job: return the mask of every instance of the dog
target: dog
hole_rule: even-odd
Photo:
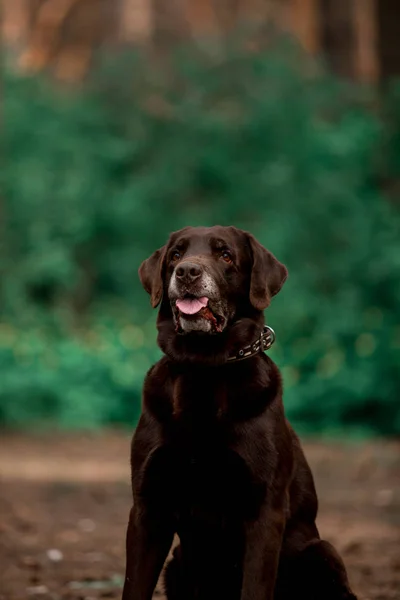
[[[172,600],[357,600],[350,588],[344,564],[333,546],[320,538],[316,523],[318,503],[312,474],[295,433],[286,419],[282,401],[282,383],[278,368],[265,353],[274,340],[273,330],[264,325],[264,312],[287,278],[287,269],[249,233],[233,227],[216,226],[208,228],[185,228],[171,235],[167,244],[153,253],[139,268],[139,277],[153,308],[160,306],[157,320],[158,342],[164,357],[149,370],[144,382],[142,413],[132,441],[131,455],[133,504],[130,514],[126,542],[127,553],[123,600],[150,600],[176,534],[180,540],[164,573],[166,597]]]

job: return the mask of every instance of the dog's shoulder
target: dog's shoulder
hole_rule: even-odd
[[[170,362],[166,357],[162,357],[157,363],[152,366],[145,377],[143,389],[143,403],[142,408],[143,412],[148,412],[159,420],[163,421],[170,412],[172,393],[172,379],[170,366]]]
[[[164,356],[150,368],[146,375],[144,383],[145,387],[149,385],[151,386],[158,387],[161,385],[165,384],[170,377],[170,362],[166,356]]]

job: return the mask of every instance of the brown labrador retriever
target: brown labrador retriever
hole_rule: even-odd
[[[264,352],[273,342],[273,331],[264,325],[264,311],[281,288],[287,276],[287,269],[250,234],[233,227],[216,226],[209,228],[186,228],[171,235],[168,243],[144,262],[139,269],[140,278],[154,308],[160,305],[157,324],[159,345],[165,356],[147,373],[144,385],[143,410],[133,439],[131,456],[133,497],[127,535],[127,561],[123,600],[150,600],[175,534],[181,541],[165,571],[167,600],[354,600],[342,560],[330,544],[320,539],[316,524],[317,498],[312,475],[296,435],[285,418],[282,400],[282,383],[278,368]]]

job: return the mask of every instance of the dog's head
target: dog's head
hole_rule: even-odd
[[[249,233],[233,227],[216,226],[209,228],[196,228],[188,227],[172,234],[167,244],[155,252],[140,265],[139,274],[143,286],[150,295],[153,308],[161,304],[158,325],[169,320],[174,326],[176,335],[192,335],[204,334],[216,336],[224,332],[239,319],[248,318],[258,319],[263,311],[269,304],[272,297],[279,292],[287,276],[287,269]]]

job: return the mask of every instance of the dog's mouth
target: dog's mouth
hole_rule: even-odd
[[[200,297],[196,297],[188,295],[182,298],[178,298],[175,303],[177,308],[181,314],[188,315],[195,315],[200,313],[204,309],[206,309],[209,302],[209,300],[206,296]]]
[[[180,298],[176,299],[172,305],[174,311],[177,333],[184,333],[190,331],[202,331],[210,333],[221,333],[226,323],[226,318],[218,312],[217,308],[212,305],[209,298],[205,296],[198,297],[193,295],[188,294]]]

